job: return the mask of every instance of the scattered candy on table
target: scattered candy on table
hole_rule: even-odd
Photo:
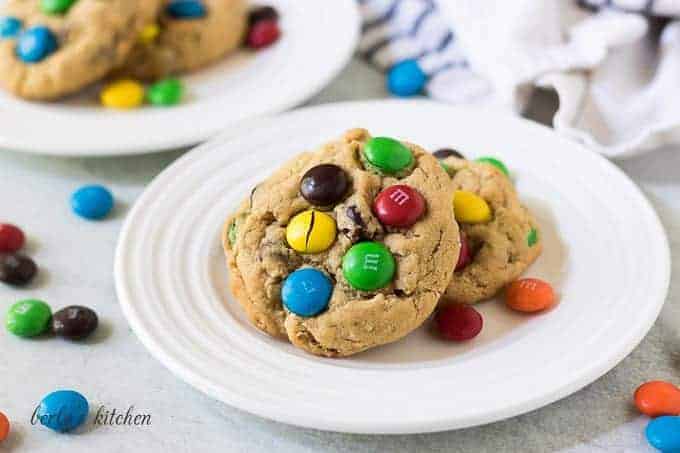
[[[449,157],[456,157],[461,159],[465,159],[465,158],[459,151],[449,148],[444,148],[436,151],[432,154],[438,159],[445,159]]]
[[[646,438],[650,444],[659,450],[664,453],[676,453],[680,452],[680,416],[661,416],[650,421],[645,431]]]
[[[40,62],[56,50],[58,46],[56,37],[46,26],[35,26],[24,31],[19,35],[16,46],[15,51],[16,56],[25,63],[35,63]]]
[[[10,16],[6,16],[4,17],[0,17],[0,38],[11,38],[17,36],[21,30],[22,26],[22,22],[18,18]]]
[[[313,167],[304,174],[300,184],[300,193],[309,203],[319,206],[330,206],[342,200],[346,193],[349,187],[349,181],[346,172],[341,168],[332,164],[324,164]]]
[[[85,422],[89,412],[89,405],[87,400],[84,396],[77,392],[72,390],[60,390],[51,393],[43,398],[36,412],[36,416],[41,424],[57,432],[66,432],[74,430]]]
[[[279,20],[279,15],[275,8],[268,6],[264,6],[262,7],[258,7],[253,9],[249,12],[248,21],[249,26],[251,26],[257,22],[264,20]]]
[[[391,175],[396,174],[411,167],[415,161],[411,150],[397,140],[386,137],[374,137],[367,141],[364,146],[363,155],[368,166],[380,173]]]
[[[25,243],[25,236],[22,230],[15,225],[4,223],[0,223],[0,253],[14,253],[23,247]]]
[[[40,6],[43,13],[49,15],[62,14],[68,11],[68,10],[75,2],[75,0],[41,0]]]
[[[160,29],[159,25],[155,24],[148,24],[144,26],[139,34],[138,38],[138,42],[147,45],[154,43],[157,39],[160,33]]]
[[[92,334],[98,327],[98,316],[92,309],[82,306],[68,306],[54,313],[51,321],[52,331],[54,334],[69,340],[81,340],[86,338]]]
[[[472,260],[472,255],[469,246],[467,238],[463,231],[460,231],[460,248],[459,257],[454,271],[458,271],[462,270],[470,264]]]
[[[195,19],[205,17],[207,12],[203,2],[199,0],[172,0],[166,7],[166,11],[168,15],[176,19]]]
[[[533,247],[538,241],[538,232],[535,228],[531,228],[527,236],[527,243],[529,247]]]
[[[148,89],[147,96],[150,103],[157,106],[170,106],[178,104],[182,98],[184,89],[181,81],[175,78],[168,78],[152,84]]]
[[[24,286],[30,283],[36,274],[38,269],[36,265],[32,259],[24,255],[18,254],[4,254],[0,253],[0,281],[13,286]]]
[[[641,385],[635,392],[634,397],[634,402],[638,410],[645,415],[652,417],[656,417],[664,415],[680,415],[680,389],[671,383],[663,381],[651,381]]]
[[[509,170],[503,162],[495,158],[491,157],[481,157],[475,160],[475,161],[480,163],[484,163],[492,165],[497,168],[508,177],[510,174]]]
[[[467,341],[477,336],[481,331],[483,327],[483,319],[480,313],[475,310],[472,306],[462,304],[453,303],[442,306],[437,312],[435,316],[435,322],[438,330],[445,339],[453,341]]]
[[[7,439],[9,435],[10,431],[10,423],[8,418],[4,413],[0,412],[0,442],[1,442]]]
[[[45,302],[33,299],[27,299],[16,303],[10,307],[7,314],[6,321],[6,327],[8,331],[15,335],[22,337],[31,337],[39,335],[43,333],[48,329],[51,316],[51,309]]]
[[[390,283],[394,275],[396,267],[394,258],[389,250],[386,246],[378,242],[369,241],[358,243],[351,247],[343,258],[342,263],[343,274],[353,288],[365,291],[371,291],[379,289]]]
[[[475,224],[478,223],[484,223],[491,220],[491,209],[485,200],[472,192],[457,190],[454,193],[454,197],[453,201],[455,218],[458,222]]]
[[[100,101],[105,107],[119,109],[132,109],[140,106],[144,103],[145,93],[144,86],[139,82],[129,79],[123,79],[111,83],[105,86],[100,95]]]
[[[277,41],[279,38],[281,33],[278,24],[277,20],[266,19],[264,20],[260,20],[254,23],[249,29],[246,40],[247,46],[253,49],[261,49],[270,45]]]
[[[286,229],[286,238],[290,246],[295,250],[302,253],[319,253],[328,249],[334,243],[336,236],[336,224],[334,219],[326,213],[314,210],[308,210],[298,214],[292,218]]]
[[[505,299],[507,306],[515,310],[528,313],[541,311],[551,307],[556,303],[556,297],[554,291],[551,285],[544,281],[534,278],[525,278],[513,282],[508,285],[505,292]]]
[[[374,199],[373,210],[376,216],[384,225],[402,228],[407,228],[413,225],[425,214],[426,204],[424,197],[418,191],[411,187],[406,185],[394,185],[385,189]]]
[[[398,63],[391,68],[388,72],[387,79],[387,87],[390,93],[402,97],[409,97],[421,93],[427,81],[428,77],[419,65],[417,61],[409,59]]]
[[[107,216],[111,211],[114,205],[114,200],[110,191],[101,185],[88,185],[80,188],[71,195],[71,206],[75,214],[87,219],[94,220],[102,219]]]
[[[300,316],[308,317],[317,315],[326,309],[332,293],[333,285],[327,276],[321,271],[311,268],[305,268],[297,270],[289,275],[284,282],[282,289],[282,298],[284,306],[290,311]]]

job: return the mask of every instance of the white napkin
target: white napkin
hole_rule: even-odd
[[[680,20],[680,0],[450,0],[359,0],[364,19],[364,30],[360,50],[369,61],[386,70],[399,61],[413,57],[430,77],[425,92],[433,98],[451,102],[481,102],[520,111],[535,86],[552,86],[559,96],[559,108],[553,120],[556,131],[581,142],[609,157],[625,157],[667,143],[680,143]]]

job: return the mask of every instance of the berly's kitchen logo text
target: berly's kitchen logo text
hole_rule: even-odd
[[[126,411],[119,410],[115,408],[109,409],[103,405],[100,405],[94,415],[92,422],[94,425],[117,426],[147,426],[151,425],[151,414],[135,413],[135,406],[129,406]],[[31,418],[31,424],[34,425],[41,423],[41,417],[46,417],[55,418],[58,420],[62,417],[70,418],[70,414],[61,411],[52,414],[40,415],[38,413],[39,405],[34,411]]]

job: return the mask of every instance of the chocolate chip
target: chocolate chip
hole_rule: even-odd
[[[15,286],[23,286],[28,284],[33,279],[37,272],[37,266],[31,258],[20,254],[0,254],[0,281]]]
[[[350,220],[360,227],[364,227],[366,226],[364,221],[361,216],[360,212],[356,206],[349,206],[346,210],[346,214]]]
[[[432,154],[438,159],[444,159],[450,157],[456,157],[461,159],[465,159],[465,158],[459,151],[449,148],[444,148],[436,151]]]

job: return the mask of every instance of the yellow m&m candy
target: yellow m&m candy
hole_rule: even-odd
[[[458,222],[465,223],[483,223],[491,220],[491,210],[486,201],[475,194],[467,191],[455,190],[453,202],[455,217]]]
[[[105,107],[120,109],[130,109],[138,107],[144,102],[145,92],[143,85],[133,80],[124,79],[112,83],[106,86],[102,91],[100,96],[101,102]]]
[[[160,33],[160,27],[156,24],[149,24],[144,26],[138,36],[138,41],[143,44],[152,44],[157,38]]]
[[[286,232],[286,238],[289,245],[295,250],[302,253],[319,253],[328,249],[333,243],[336,237],[336,224],[334,219],[327,214],[319,211],[311,210],[307,210],[293,217],[287,227]]]

